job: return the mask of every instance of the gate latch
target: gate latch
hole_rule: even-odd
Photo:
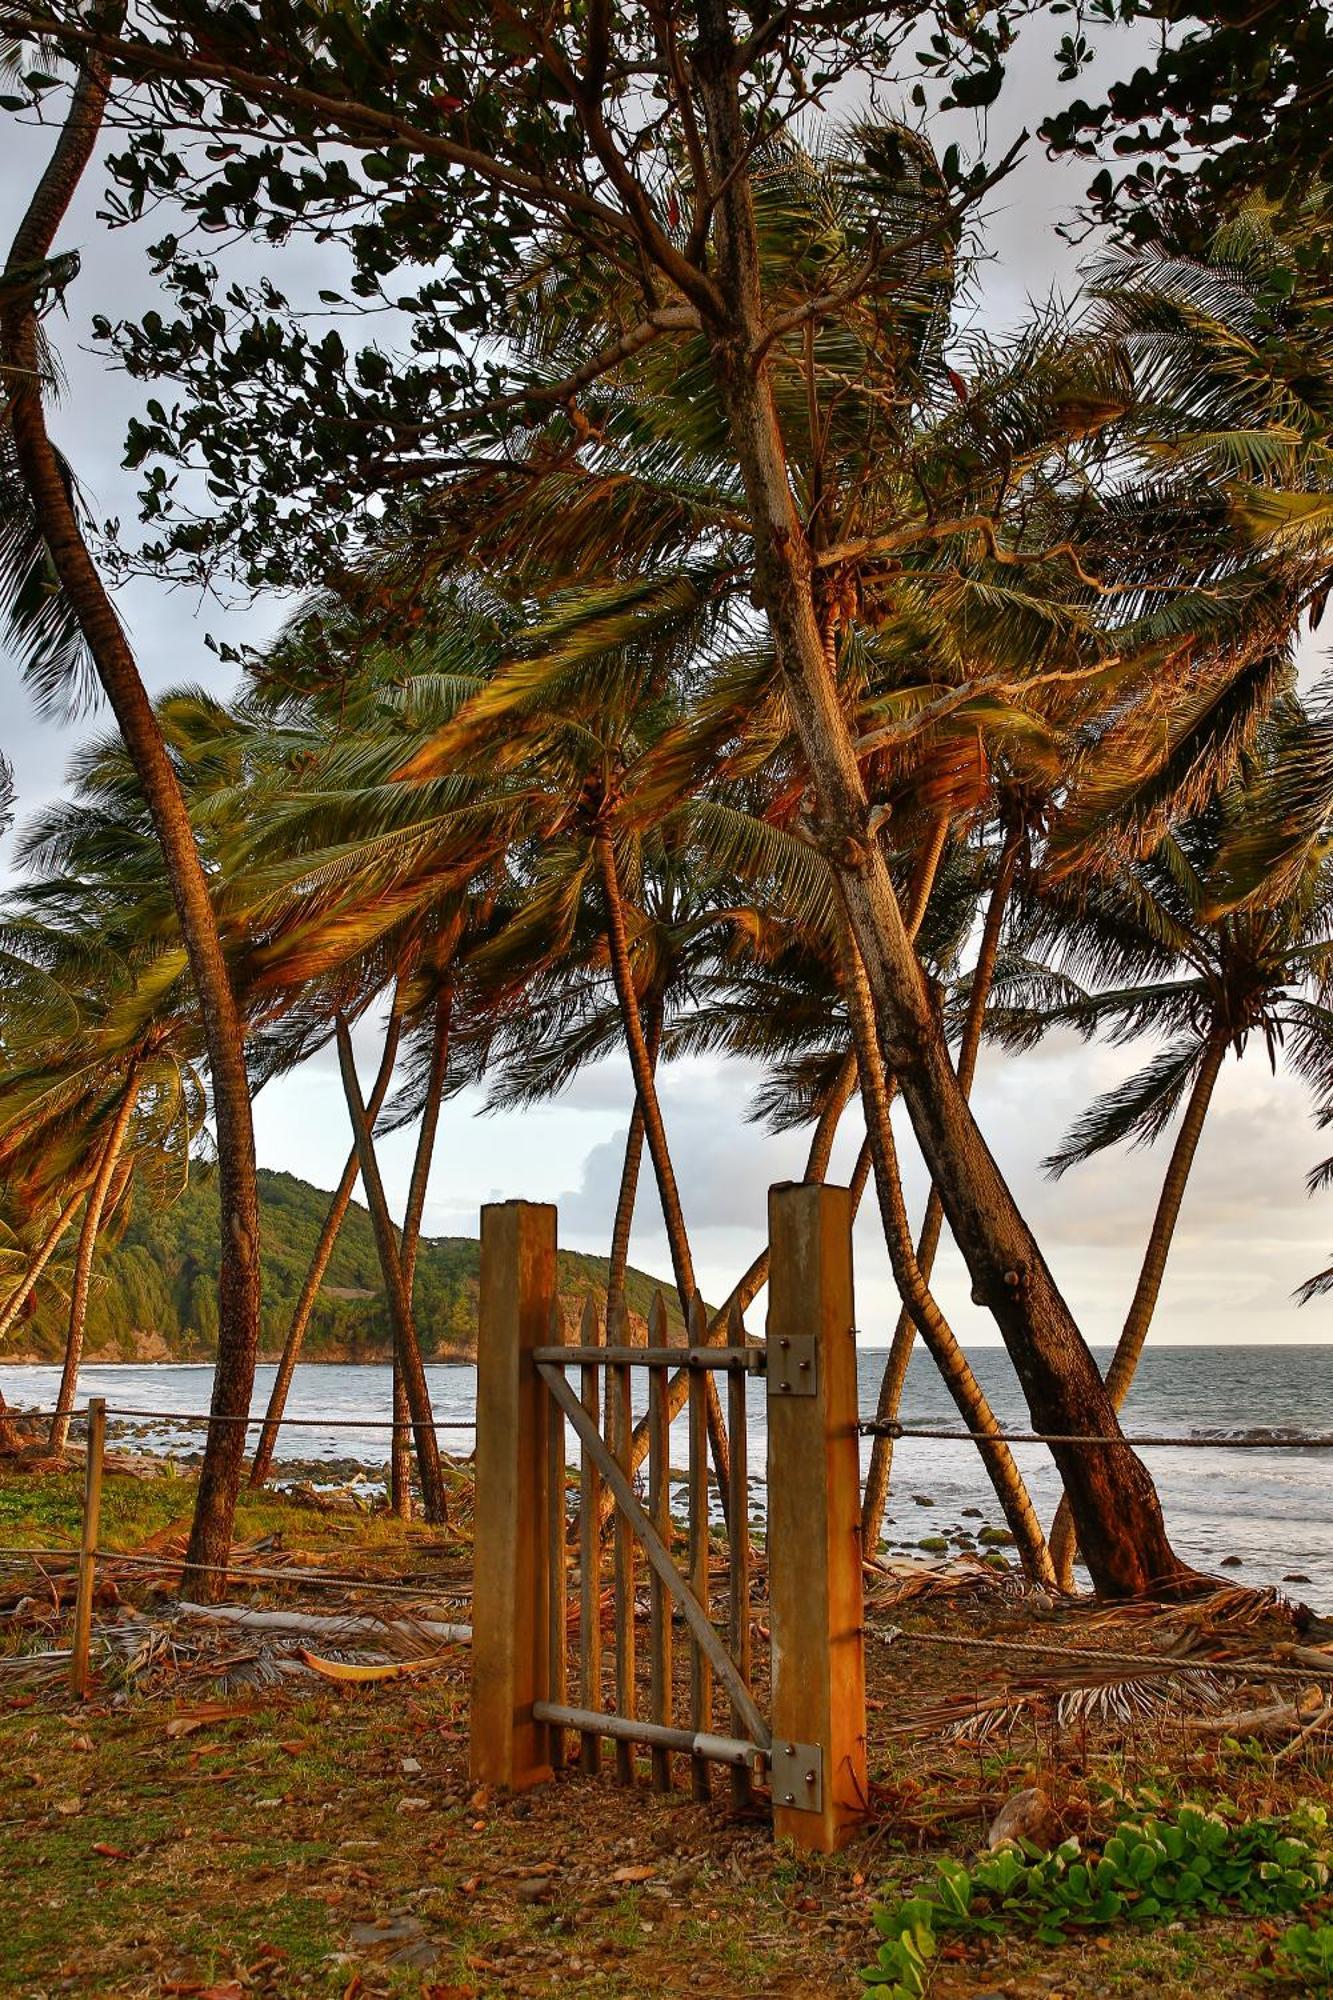
[[[810,1335],[781,1337],[768,1345],[768,1397],[795,1395],[815,1396],[817,1381],[817,1349],[814,1337]]]
[[[771,1748],[771,1785],[773,1804],[801,1810],[822,1811],[823,1803],[822,1747],[818,1745],[800,1744],[774,1739]]]

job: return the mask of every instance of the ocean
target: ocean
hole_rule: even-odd
[[[1143,1455],[1157,1481],[1172,1538],[1181,1557],[1228,1580],[1278,1585],[1324,1612],[1333,1613],[1333,1450],[1207,1449],[1200,1447],[1145,1449]],[[1333,1345],[1248,1345],[1148,1349],[1124,1415],[1127,1431],[1209,1438],[1245,1431],[1333,1434]],[[387,1457],[387,1433],[366,1427],[390,1414],[390,1371],[384,1366],[309,1365],[297,1369],[288,1415],[341,1420],[351,1428],[284,1430],[277,1460],[317,1462],[341,1479],[353,1460],[377,1483]],[[987,1521],[1000,1525],[1000,1514],[972,1444],[907,1439],[897,1443],[887,1542],[904,1549],[960,1526],[981,1527],[962,1510],[980,1507]],[[80,1399],[101,1394],[113,1408],[189,1413],[206,1411],[212,1379],[209,1365],[88,1365],[82,1372]],[[906,1423],[957,1429],[957,1415],[928,1358],[917,1352],[910,1368],[902,1414]],[[970,1356],[1003,1425],[1027,1429],[1028,1414],[1003,1350],[975,1348]],[[438,1420],[466,1422],[474,1415],[474,1371],[469,1365],[432,1365],[427,1371]],[[54,1366],[0,1366],[0,1389],[13,1404],[50,1407],[59,1377]],[[1044,1447],[1018,1444],[1014,1451],[1043,1519],[1049,1520],[1060,1493],[1054,1467]],[[200,1435],[154,1418],[137,1440],[139,1448],[184,1454],[199,1448]],[[750,1464],[762,1478],[766,1446],[763,1384],[750,1382]],[[873,1415],[883,1354],[866,1348],[858,1358],[862,1414]],[[257,1370],[253,1410],[262,1414],[274,1373],[270,1365]],[[441,1434],[443,1447],[466,1455],[472,1439],[466,1430]],[[685,1463],[683,1425],[673,1437],[673,1462]]]

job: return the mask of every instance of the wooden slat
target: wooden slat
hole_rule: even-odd
[[[613,1554],[616,1660],[616,1713],[629,1721],[635,1718],[634,1543],[633,1528],[621,1509],[616,1509]],[[629,1478],[633,1427],[630,1366],[622,1363],[607,1368],[608,1441],[622,1470]],[[634,1783],[634,1744],[624,1738],[615,1740],[616,1776],[623,1785]],[[607,1343],[619,1345],[623,1342],[623,1312],[616,1313],[616,1324],[607,1323]]]
[[[649,1373],[648,1448],[649,1514],[669,1555],[673,1541],[669,1473],[669,1421],[665,1378],[661,1370],[654,1369]],[[651,1720],[657,1725],[673,1726],[672,1643],[671,1604],[660,1576],[650,1569],[650,1690]],[[652,1783],[655,1791],[670,1791],[672,1783],[671,1751],[659,1745],[651,1750]],[[656,1294],[648,1316],[649,1345],[664,1341],[666,1315],[661,1295]]]
[[[104,1398],[94,1397],[89,1400],[84,1500],[73,1637],[70,1661],[70,1685],[73,1698],[82,1701],[89,1696],[91,1677],[91,1633],[96,1557],[98,1548],[106,1427],[106,1406]]]
[[[746,1373],[736,1371],[728,1376],[729,1504],[729,1648],[739,1673],[747,1685],[751,1685],[750,1576],[750,1552]],[[751,1804],[753,1787],[749,1768],[741,1765],[730,1770],[730,1785],[733,1805],[741,1810]],[[738,1304],[733,1300],[729,1317],[728,1338],[731,1344],[744,1345],[744,1328]],[[738,1712],[733,1702],[731,1709],[733,1728],[737,1725]]]
[[[567,1629],[568,1586],[567,1558],[565,1419],[562,1411],[552,1403],[547,1427],[548,1463],[548,1656],[551,1703],[564,1704],[568,1696]],[[564,1734],[559,1725],[549,1724],[549,1753],[552,1770],[559,1771],[565,1763]],[[552,1338],[556,1339],[562,1329],[558,1301],[552,1307]]]
[[[648,1559],[667,1586],[694,1637],[744,1719],[745,1735],[765,1750],[772,1743],[772,1731],[737,1672],[726,1648],[710,1621],[692,1587],[675,1566],[653,1524],[641,1506],[631,1483],[606,1448],[605,1443],[558,1368],[538,1363],[539,1374],[569,1418],[584,1452],[592,1455],[618,1506],[625,1510]]]
[[[580,1679],[581,1705],[588,1710],[599,1711],[603,1708],[600,1603],[602,1569],[600,1531],[601,1481],[599,1468],[585,1441],[581,1453],[580,1506]],[[580,1367],[580,1405],[594,1431],[599,1427],[600,1394],[598,1365],[594,1362]],[[585,1349],[598,1347],[602,1331],[598,1314],[590,1296],[585,1300],[580,1327],[580,1344]],[[580,1767],[586,1774],[595,1774],[601,1766],[601,1738],[589,1732],[581,1738]]]
[[[705,1618],[709,1617],[709,1553],[707,1378],[697,1370],[690,1375],[688,1393],[688,1459],[689,1583]],[[712,1676],[706,1651],[697,1636],[691,1648],[691,1727],[696,1733],[712,1728]],[[700,1757],[691,1758],[691,1792],[696,1801],[707,1801],[711,1795],[708,1763]],[[692,1342],[699,1337],[698,1329],[703,1317],[697,1296],[691,1307],[690,1328]]]

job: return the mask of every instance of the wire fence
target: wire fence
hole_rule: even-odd
[[[413,1433],[417,1427],[412,1419],[335,1418],[319,1416],[270,1418],[266,1416],[167,1411],[107,1404],[105,1415],[171,1423],[184,1427],[206,1428],[216,1425],[240,1425],[248,1429],[316,1428],[322,1430],[368,1430]],[[51,1409],[13,1407],[8,1414],[13,1421],[49,1420],[66,1413],[71,1423],[87,1423],[90,1413],[89,1405],[64,1413]],[[432,1418],[431,1428],[438,1432],[447,1430],[475,1432],[475,1419],[448,1420]]]
[[[99,1541],[101,1488],[108,1417],[207,1429],[216,1423],[260,1431],[274,1422],[268,1417],[115,1405],[96,1398],[66,1414],[50,1409],[15,1408],[8,1414],[22,1423],[48,1421],[59,1413],[90,1429],[80,1545],[60,1548],[14,1547],[0,1549],[0,1571],[23,1565],[47,1577],[49,1565],[73,1566],[77,1575],[73,1646],[69,1654],[69,1685],[77,1700],[89,1692],[91,1623],[95,1570],[98,1564],[139,1575],[160,1572],[304,1589],[315,1588],[404,1600],[460,1596],[456,1582],[441,1588],[440,1581],[358,1576],[346,1572],[248,1562],[206,1563],[167,1553],[111,1550]],[[1031,1444],[1097,1448],[1120,1444],[1138,1447],[1220,1450],[1325,1450],[1333,1447],[1333,1434],[1244,1432],[1227,1435],[1046,1433],[1033,1430],[974,1430],[872,1418],[858,1423],[859,1435],[942,1442]],[[1051,1658],[1082,1659],[1147,1671],[1166,1671],[1182,1663],[1156,1655],[1067,1646],[1044,1636],[1019,1639],[899,1631],[871,1626],[865,1632],[870,1641],[959,1647]],[[1298,1666],[1253,1659],[1208,1660],[1209,1670],[1245,1680],[1258,1672],[1269,1678],[1333,1680],[1333,1658],[1325,1669],[1311,1656]],[[416,1428],[409,1418],[282,1417],[280,1427],[410,1433]],[[475,1433],[475,1419],[433,1419],[437,1432]]]
[[[1050,1433],[1031,1431],[942,1429],[916,1426],[894,1420],[873,1419],[860,1422],[858,1429],[861,1436],[952,1442],[1043,1444],[1049,1446],[1101,1447],[1125,1445],[1135,1448],[1149,1448],[1309,1450],[1333,1448],[1333,1434],[1258,1431],[1221,1435],[1212,1434]]]

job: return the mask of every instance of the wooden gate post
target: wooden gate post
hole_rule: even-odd
[[[536,1370],[531,1351],[549,1340],[556,1297],[556,1208],[548,1205],[516,1201],[482,1207],[476,1409],[474,1584],[469,1768],[474,1781],[515,1791],[551,1778],[547,1729],[532,1717],[533,1702],[549,1698],[547,1534],[550,1397]]]
[[[772,1782],[775,1832],[804,1849],[832,1853],[852,1836],[864,1820],[867,1800],[865,1696],[858,1419],[849,1190],[841,1187],[792,1183],[772,1187],[769,1197],[770,1269],[768,1321],[768,1566],[772,1643]]]

